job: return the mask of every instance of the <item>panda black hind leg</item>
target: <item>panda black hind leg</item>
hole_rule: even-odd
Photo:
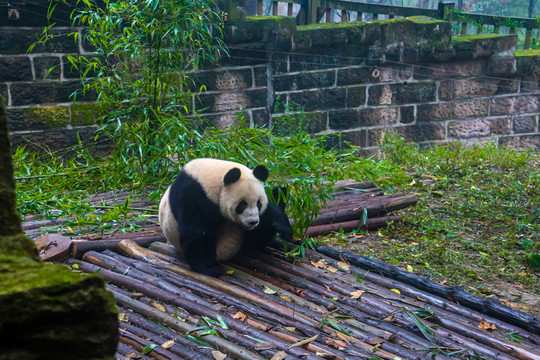
[[[181,172],[171,187],[169,197],[170,205],[172,213],[178,224],[178,231],[180,246],[185,260],[189,263],[191,270],[211,276],[218,277],[225,273],[225,269],[217,260],[216,250],[217,232],[224,220],[220,213],[218,206],[211,201],[207,196],[202,187],[197,181],[187,174]]]

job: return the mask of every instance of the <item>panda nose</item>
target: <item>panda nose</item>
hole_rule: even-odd
[[[254,227],[255,226],[257,225],[259,221],[258,220],[256,221],[251,221],[250,220],[249,225]]]

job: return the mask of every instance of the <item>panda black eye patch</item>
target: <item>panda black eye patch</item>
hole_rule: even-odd
[[[262,208],[262,204],[260,200],[257,201],[257,206],[259,210]]]
[[[247,207],[247,205],[248,205],[246,201],[241,201],[237,206],[235,211],[236,211],[237,214],[241,214]]]

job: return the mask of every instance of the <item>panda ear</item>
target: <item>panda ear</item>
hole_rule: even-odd
[[[224,185],[226,186],[232,184],[236,182],[240,179],[241,173],[240,169],[236,168],[232,168],[232,169],[228,171],[226,175],[224,177]]]
[[[254,168],[253,173],[256,178],[263,182],[267,180],[269,175],[269,172],[267,168],[263,165],[258,165],[258,166]]]

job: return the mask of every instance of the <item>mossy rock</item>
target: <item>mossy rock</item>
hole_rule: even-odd
[[[97,115],[96,109],[96,105],[92,103],[75,103],[71,105],[71,125],[75,126],[92,125],[96,123]]]
[[[111,293],[105,290],[103,280],[95,275],[85,275],[72,272],[66,266],[36,262],[26,258],[2,256],[0,261],[0,336],[3,342],[1,359],[23,359],[27,360],[48,358],[53,359],[103,359],[112,357],[116,349],[118,338],[117,312],[114,299]]]
[[[26,115],[28,123],[42,124],[42,127],[47,128],[56,128],[63,127],[69,125],[70,120],[69,113],[69,108],[64,106],[41,106],[39,107],[34,107],[26,109]]]

